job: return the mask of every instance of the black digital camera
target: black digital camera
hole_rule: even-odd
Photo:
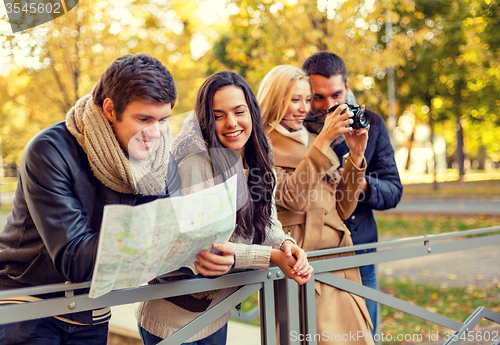
[[[358,105],[354,105],[348,104],[348,108],[352,113],[353,111],[353,118],[352,116],[353,123],[347,127],[351,127],[354,129],[359,129],[368,127],[369,123],[369,120],[367,115],[364,109],[363,109]],[[336,110],[339,105],[337,104],[330,108],[326,113],[329,113]],[[347,110],[346,108],[343,113]]]
[[[369,119],[364,109],[361,109],[360,105],[355,105],[347,104],[350,111],[353,112],[353,118],[352,116],[353,123],[347,127],[351,127],[354,129],[366,128],[369,124]],[[310,116],[303,121],[307,122],[325,122],[322,119],[325,115],[332,112],[336,110],[339,104],[333,106],[322,114],[318,115]],[[347,109],[342,112],[343,114]]]

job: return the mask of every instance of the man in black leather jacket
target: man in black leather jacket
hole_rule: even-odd
[[[380,115],[366,108],[370,122],[369,137],[365,154],[367,165],[363,192],[360,196],[357,207],[351,216],[344,222],[352,234],[353,244],[364,244],[378,241],[377,227],[374,217],[373,210],[384,210],[396,207],[401,198],[403,189],[394,158],[394,153],[384,121]],[[320,52],[311,56],[303,63],[302,68],[309,76],[314,89],[314,95],[311,110],[314,114],[322,114],[336,103],[340,104],[349,103],[353,96],[349,89],[349,85],[345,63],[338,55],[328,52]],[[377,282],[374,265],[360,266],[360,271],[363,284],[377,290]],[[344,155],[348,153],[348,149],[342,137],[332,143],[332,147],[339,157],[341,163]],[[373,324],[377,324],[377,304],[367,298],[366,302]],[[308,129],[314,133],[319,133],[322,127],[322,123],[308,123]],[[375,249],[368,249],[357,252],[362,253],[375,251]]]
[[[67,119],[43,130],[30,140],[23,153],[18,171],[19,179],[12,210],[4,230],[0,235],[0,290],[67,282],[83,282],[91,279],[95,262],[99,234],[104,206],[108,204],[124,204],[135,205],[161,197],[166,197],[181,186],[174,160],[169,158],[168,143],[170,132],[167,120],[177,97],[174,81],[169,71],[156,59],[144,54],[122,56],[114,61],[102,75],[91,95],[84,96],[67,115]],[[0,326],[0,344],[62,344],[72,339],[71,344],[107,344],[109,308],[9,324]],[[162,164],[161,175],[142,172],[140,180],[134,173],[150,158]],[[0,304],[29,302],[46,296],[22,296],[14,301],[0,300]]]

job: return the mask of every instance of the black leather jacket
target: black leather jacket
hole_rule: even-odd
[[[136,205],[157,198],[138,195],[118,193],[104,186],[92,173],[87,156],[76,140],[66,127],[63,121],[43,130],[30,140],[25,149],[18,170],[19,177],[12,210],[3,232],[0,233],[0,289],[68,282],[83,282],[91,279],[95,262],[99,235],[104,206],[108,204],[123,204]],[[168,170],[167,193],[180,188],[180,181],[174,159],[170,159],[171,163]]]

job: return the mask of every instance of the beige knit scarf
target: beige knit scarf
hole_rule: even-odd
[[[122,193],[149,195],[164,195],[166,190],[166,177],[170,146],[170,128],[168,128],[164,136],[157,142],[148,158],[143,160],[129,158],[118,142],[110,123],[99,106],[94,103],[91,95],[86,95],[80,99],[68,113],[66,119],[66,125],[69,131],[76,139],[87,155],[94,175],[106,186],[115,191]]]

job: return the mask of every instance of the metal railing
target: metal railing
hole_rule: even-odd
[[[276,344],[276,320],[279,324],[280,344],[300,344],[300,337],[290,337],[291,333],[316,335],[316,311],[314,281],[316,280],[388,306],[456,331],[456,335],[447,341],[445,345],[460,344],[463,333],[470,332],[483,318],[500,324],[500,314],[482,307],[478,308],[468,319],[463,322],[432,312],[424,308],[396,298],[380,291],[374,290],[329,273],[331,271],[366,265],[458,251],[491,245],[500,244],[500,227],[490,228],[408,238],[399,240],[308,252],[308,257],[315,257],[377,247],[378,251],[359,255],[311,261],[314,271],[311,281],[300,288],[302,304],[299,309],[299,287],[295,282],[284,278],[283,274],[276,266],[267,270],[256,270],[234,273],[214,279],[196,278],[114,291],[93,300],[86,295],[75,295],[73,291],[90,287],[90,283],[72,284],[61,284],[3,291],[0,292],[0,299],[31,295],[38,295],[60,291],[64,291],[66,296],[22,304],[10,305],[0,307],[0,324],[15,322],[100,308],[223,288],[241,287],[232,294],[163,341],[159,344],[180,344],[232,309],[241,302],[258,291],[262,344]],[[279,321],[275,319],[275,288],[277,292]],[[311,337],[310,345],[316,344],[317,337]],[[304,311],[302,317],[296,312],[300,309]]]

